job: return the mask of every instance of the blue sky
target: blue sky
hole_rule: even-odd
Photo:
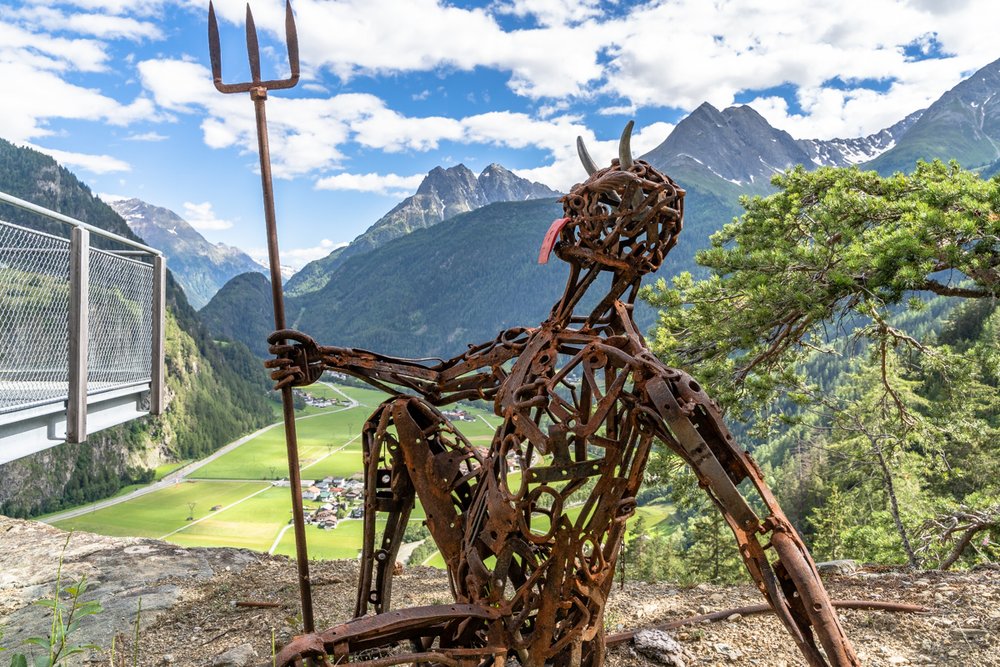
[[[706,100],[718,107],[749,103],[776,126],[799,138],[849,137],[873,133],[930,103],[968,74],[1000,57],[994,33],[1000,22],[1000,4],[993,0],[845,0],[831,4],[793,0],[674,0],[655,2],[572,0],[494,0],[490,2],[446,3],[435,0],[294,0],[304,76],[297,89],[274,94],[268,105],[283,263],[296,267],[355,237],[416,187],[429,168],[462,162],[477,172],[493,161],[561,190],[581,178],[572,143],[582,134],[599,162],[611,155],[622,126],[630,117],[637,120],[636,154],[657,146],[684,115]],[[220,95],[212,87],[207,52],[207,3],[184,0],[2,0],[0,7],[0,137],[50,153],[105,197],[135,196],[180,213],[212,240],[236,245],[260,257],[264,242],[252,105],[245,95]],[[283,0],[253,0],[266,78],[284,76]],[[246,78],[243,0],[218,0],[225,79]]]

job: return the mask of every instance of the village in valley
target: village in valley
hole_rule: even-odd
[[[364,519],[364,480],[360,472],[348,477],[339,477],[329,476],[316,480],[302,479],[302,498],[304,502],[313,504],[304,508],[305,523],[323,530],[335,530],[341,521]],[[309,406],[315,408],[348,407],[354,405],[348,400],[342,400],[332,397],[315,395],[307,391],[296,389],[295,394]],[[453,423],[473,423],[478,420],[473,413],[458,406],[442,412],[443,416]],[[512,453],[507,456],[507,469],[513,472],[520,471],[520,463]],[[272,486],[288,488],[289,484],[287,477],[273,482]],[[288,522],[292,523],[291,517]]]
[[[306,507],[305,514],[306,523],[327,530],[335,529],[340,521],[346,519],[360,519],[364,517],[363,500],[364,485],[361,474],[357,474],[348,479],[328,476],[321,480],[303,480],[302,500],[317,504],[311,509]],[[275,486],[288,487],[288,480],[282,480],[274,483]]]

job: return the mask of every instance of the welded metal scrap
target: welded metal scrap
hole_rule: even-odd
[[[275,358],[267,363],[279,388],[313,383],[324,370],[340,370],[390,392],[363,428],[365,491],[364,539],[355,620],[294,639],[278,654],[279,665],[299,664],[308,657],[323,665],[346,661],[360,665],[426,664],[471,667],[502,666],[512,655],[525,667],[597,667],[605,663],[604,611],[628,518],[634,514],[645,467],[654,445],[660,443],[688,464],[731,528],[748,571],[810,665],[860,665],[806,549],[779,506],[750,455],[736,444],[716,405],[688,373],[667,367],[650,351],[636,327],[631,311],[643,276],[657,269],[676,242],[683,222],[684,191],[666,175],[630,155],[630,122],[621,139],[619,160],[600,170],[578,141],[589,178],[563,198],[564,216],[550,226],[538,259],[547,261],[551,252],[569,264],[568,285],[547,319],[535,327],[513,328],[451,360],[408,360],[348,348],[319,345],[300,331],[280,330],[270,337]],[[429,531],[446,564],[455,603],[395,610],[390,607],[393,568],[407,521],[418,498],[424,510]],[[462,399],[490,400],[501,423],[488,448],[475,448],[438,409]],[[580,307],[581,299],[602,272],[610,275],[610,285],[592,310]],[[393,655],[366,659],[364,651],[401,642],[407,647]]]

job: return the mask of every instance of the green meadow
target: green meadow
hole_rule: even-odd
[[[82,530],[109,535],[160,538],[173,531],[192,526],[186,517],[193,516],[195,521],[205,519],[214,513],[211,508],[218,505],[225,507],[244,499],[256,492],[271,488],[266,482],[240,482],[234,483],[195,481],[181,481],[161,490],[70,519],[58,522],[54,525],[67,530]]]
[[[276,425],[192,473],[189,478],[161,490],[54,524],[63,529],[82,530],[110,535],[160,538],[184,546],[227,546],[294,555],[290,489],[286,486],[272,486],[270,481],[288,476],[283,427]],[[360,432],[366,419],[387,396],[373,389],[315,384],[307,390],[314,397],[342,399],[345,393],[359,404],[353,407],[305,408],[296,421],[301,474],[304,479],[320,479],[327,476],[348,477],[363,472]],[[344,519],[331,531],[308,525],[306,531],[310,557],[322,559],[357,558],[363,537],[363,520]],[[457,422],[458,427],[476,446],[487,446],[499,420],[489,412],[466,409],[476,420]],[[418,503],[411,516],[411,521],[422,522],[424,514]],[[176,464],[157,471],[158,478],[174,468]],[[306,510],[318,509],[319,503],[305,502]]]
[[[300,468],[304,478],[348,477],[362,470],[360,433],[365,421],[378,404],[386,398],[385,394],[374,390],[351,387],[337,387],[360,404],[354,407],[307,408],[304,415],[296,418],[296,427]],[[195,472],[191,476],[202,479],[247,479],[270,480],[287,477],[287,463],[284,430],[279,424]],[[326,385],[318,383],[307,388],[310,394],[324,398],[343,398],[341,394]]]
[[[155,492],[54,524],[61,528],[87,531],[110,535],[161,538],[183,546],[239,547],[294,556],[290,489],[286,486],[272,486],[271,480],[287,477],[284,431],[279,424],[197,470],[190,477]],[[296,420],[301,472],[303,479],[320,479],[326,476],[347,477],[362,473],[361,428],[370,414],[386,396],[379,391],[337,386],[359,404],[353,407],[306,408]],[[359,555],[363,537],[363,519],[344,519],[331,531],[307,525],[306,532],[310,557],[321,559],[353,559]],[[475,420],[454,422],[457,428],[476,446],[488,446],[500,419],[488,412],[464,408]],[[672,505],[659,501],[637,508],[651,532],[666,533],[671,530]],[[338,391],[319,383],[308,388],[313,397],[344,398]],[[422,563],[444,568],[444,560],[434,551]],[[418,503],[410,519],[419,523],[425,517]],[[566,511],[573,519],[581,508],[571,506]],[[318,509],[319,503],[305,502],[306,510]],[[535,529],[545,531],[544,518]],[[384,523],[380,521],[376,530],[379,537]],[[165,465],[158,478],[171,468]]]

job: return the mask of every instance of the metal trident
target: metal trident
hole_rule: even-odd
[[[214,85],[222,93],[249,92],[254,104],[255,112],[268,247],[275,330],[286,329],[278,246],[265,109],[267,91],[294,87],[300,77],[297,34],[290,2],[286,0],[285,32],[291,75],[286,79],[261,81],[260,58],[257,34],[249,3],[246,12],[246,38],[252,82],[226,84],[222,81],[219,31],[213,4],[209,4],[208,38]],[[290,386],[282,388],[282,402],[293,511],[295,539],[303,624],[306,634],[315,631],[306,540],[292,390]]]

